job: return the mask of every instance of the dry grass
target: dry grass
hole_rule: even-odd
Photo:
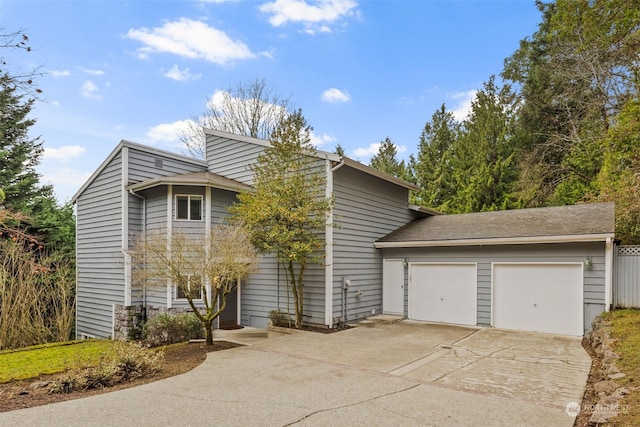
[[[610,425],[617,426],[640,426],[640,310],[630,309],[622,309],[607,314],[612,326],[612,338],[615,339],[614,350],[620,357],[616,365],[626,376],[618,382],[631,392],[620,402],[621,409],[620,415],[612,420]]]

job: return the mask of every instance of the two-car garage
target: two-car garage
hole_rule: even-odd
[[[543,332],[578,336],[583,334],[583,310],[582,306],[583,282],[583,263],[492,263],[492,297],[490,302],[492,313],[491,325],[499,328]],[[477,279],[477,263],[440,263],[418,262],[409,264],[408,317],[414,320],[469,325],[477,325],[478,280]]]
[[[383,252],[383,312],[402,314],[412,320],[541,332],[581,337],[597,314],[608,309],[611,299],[614,224],[612,203],[454,215],[442,215],[419,219],[375,243]],[[394,301],[405,301],[402,307]]]

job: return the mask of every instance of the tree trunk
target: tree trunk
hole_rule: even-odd
[[[206,337],[206,344],[212,346],[213,344],[213,337],[212,326],[214,318],[209,320],[207,320],[203,321],[204,327],[205,327]]]
[[[294,299],[295,315],[295,327],[300,329],[302,322],[302,314],[299,309],[299,301],[300,295],[298,295],[298,288],[296,282],[296,277],[294,269],[293,262],[289,260],[288,267],[289,273],[291,276],[290,283]]]

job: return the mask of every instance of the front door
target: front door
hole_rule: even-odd
[[[403,259],[385,259],[383,262],[383,312],[386,314],[391,314],[404,315],[404,282],[405,276]]]
[[[220,314],[219,319],[219,329],[238,329],[238,291],[237,286],[227,295],[226,305],[225,310]]]

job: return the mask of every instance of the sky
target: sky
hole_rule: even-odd
[[[43,91],[30,116],[37,120],[29,135],[42,137],[44,153],[38,168],[43,183],[52,184],[60,203],[67,202],[123,139],[183,154],[187,153],[177,135],[184,122],[205,111],[207,100],[237,85],[263,78],[275,93],[299,108],[313,129],[313,141],[319,150],[333,151],[339,143],[349,157],[367,164],[381,141],[388,137],[396,144],[400,160],[416,153],[420,134],[432,115],[443,104],[459,119],[464,119],[475,93],[490,76],[500,74],[505,59],[517,49],[521,40],[534,34],[541,19],[533,0],[458,0],[454,1],[388,0],[234,0],[184,1],[0,0],[0,28],[4,33],[22,30],[29,36],[32,52],[1,52],[11,69],[27,71],[36,68],[45,73],[35,81]]]

